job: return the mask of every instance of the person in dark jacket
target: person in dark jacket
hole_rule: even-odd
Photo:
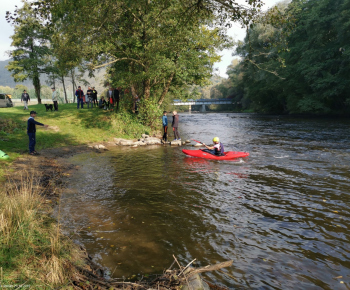
[[[116,106],[117,111],[119,108],[120,94],[118,89],[117,86],[114,90],[114,95],[113,93],[114,97],[114,99]]]
[[[177,113],[177,111],[173,111],[173,117],[172,124],[174,135],[174,140],[181,140],[180,136],[178,132],[179,116]]]
[[[168,125],[167,112],[165,111],[164,110],[162,119],[163,129],[164,132],[162,140],[165,142],[167,142],[167,131]]]
[[[98,105],[97,95],[98,93],[96,89],[94,88],[96,87],[92,87],[93,93],[93,102],[95,107],[99,106]]]
[[[31,111],[30,114],[30,116],[27,122],[27,132],[29,139],[29,154],[31,155],[35,155],[39,154],[35,151],[36,137],[36,125],[45,126],[47,129],[48,125],[45,125],[34,120],[36,113],[35,111]]]
[[[84,98],[84,93],[81,89],[81,86],[78,86],[78,88],[75,93],[75,94],[77,97],[77,109],[79,109],[79,104],[81,104],[81,108],[83,108],[84,101],[83,96]]]
[[[28,111],[28,103],[30,100],[29,94],[25,91],[27,90],[24,90],[21,97],[21,103],[23,100],[24,104],[24,110],[26,110],[27,109]]]

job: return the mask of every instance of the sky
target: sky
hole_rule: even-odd
[[[5,60],[9,59],[9,55],[5,52],[11,50],[11,41],[12,41],[10,37],[13,33],[13,27],[5,20],[6,11],[15,11],[15,5],[22,6],[22,0],[0,0],[0,28],[1,26],[0,35],[0,60]],[[217,69],[216,73],[223,77],[227,78],[228,77],[226,73],[227,66],[229,66],[234,58],[232,55],[233,49],[229,50],[223,50],[220,54],[222,57],[221,61],[213,66]],[[239,24],[233,23],[232,27],[228,30],[228,34],[236,40],[243,40],[245,36],[245,30],[241,28]],[[265,10],[271,7],[282,0],[262,0],[265,4],[264,9]],[[243,0],[240,1],[244,2]]]

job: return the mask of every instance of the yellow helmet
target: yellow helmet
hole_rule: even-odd
[[[218,137],[214,137],[213,140],[213,142],[219,142],[219,138]]]

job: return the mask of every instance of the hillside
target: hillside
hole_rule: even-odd
[[[6,87],[7,86],[13,88],[19,84],[25,85],[29,90],[34,88],[31,80],[27,80],[22,83],[16,83],[11,76],[11,74],[6,68],[10,60],[6,60],[4,61],[0,61],[0,86]],[[94,78],[89,78],[87,72],[84,76],[84,78],[90,86],[95,86],[96,89],[101,92],[104,90],[103,83],[105,73],[106,69],[102,69],[94,73],[96,74]],[[69,78],[65,78],[66,87],[68,92],[72,92],[72,87],[71,82]],[[47,83],[48,77],[45,75],[41,75],[41,83],[43,86],[48,85]],[[77,80],[77,84],[82,86],[85,91],[87,86],[86,86],[81,82],[80,84]],[[61,89],[63,84],[57,83],[55,88]]]
[[[33,86],[30,80],[27,80],[22,83],[18,83],[14,82],[13,78],[11,77],[11,73],[5,68],[8,64],[10,60],[6,60],[4,61],[0,61],[0,86],[8,86],[13,88],[18,84],[22,84],[28,87],[29,88],[33,88]]]

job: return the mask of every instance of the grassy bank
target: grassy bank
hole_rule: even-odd
[[[44,105],[31,105],[29,111],[24,111],[22,107],[6,108],[0,108],[0,149],[11,157],[7,160],[0,160],[0,262],[0,285],[9,285],[5,287],[29,287],[33,289],[51,289],[72,283],[72,276],[77,277],[76,267],[84,264],[83,252],[68,238],[61,234],[57,221],[51,217],[52,211],[51,201],[47,199],[48,195],[57,197],[59,203],[57,192],[59,185],[54,183],[52,177],[56,175],[55,166],[47,163],[55,163],[55,159],[50,153],[43,157],[39,156],[34,158],[28,155],[28,137],[26,133],[26,128],[30,109],[37,112],[36,120],[51,127],[47,129],[41,126],[37,126],[37,139],[36,150],[82,145],[98,142],[112,141],[114,137],[129,138],[139,137],[143,133],[151,133],[149,128],[141,125],[136,115],[129,113],[124,109],[119,112],[102,110],[97,108],[77,110],[76,104],[60,104],[58,112],[46,111]],[[22,166],[26,164],[20,171],[13,169],[14,175],[10,175],[5,174],[16,165],[15,160],[26,155],[27,162],[20,162]],[[50,167],[53,171],[52,175],[46,173]],[[50,180],[48,184],[42,184],[44,180]],[[9,176],[15,180],[8,182]],[[41,172],[48,176],[40,175]]]
[[[46,111],[44,105],[38,105],[30,106],[28,110],[34,110],[38,113],[36,119],[38,122],[52,126],[51,130],[37,125],[37,141],[36,150],[39,151],[46,148],[53,148],[65,146],[72,146],[98,142],[112,141],[114,137],[127,138],[133,138],[138,137],[143,133],[151,133],[149,128],[141,125],[137,119],[137,115],[129,113],[123,109],[119,112],[101,110],[97,108],[90,109],[84,108],[77,111],[76,104],[60,104],[58,112]],[[0,179],[2,178],[7,167],[20,156],[28,153],[28,137],[26,134],[27,119],[29,118],[29,111],[24,111],[22,107],[15,107],[11,108],[0,108],[0,150],[4,151],[10,156],[10,160],[4,161],[0,160]]]
[[[72,276],[73,264],[83,264],[83,256],[78,246],[74,245],[71,240],[61,234],[56,221],[50,216],[52,209],[46,202],[45,198],[41,196],[39,187],[35,181],[36,177],[30,174],[24,173],[17,173],[21,174],[16,183],[7,183],[0,192],[0,275],[0,285],[3,287],[37,289],[50,289],[68,283]]]

